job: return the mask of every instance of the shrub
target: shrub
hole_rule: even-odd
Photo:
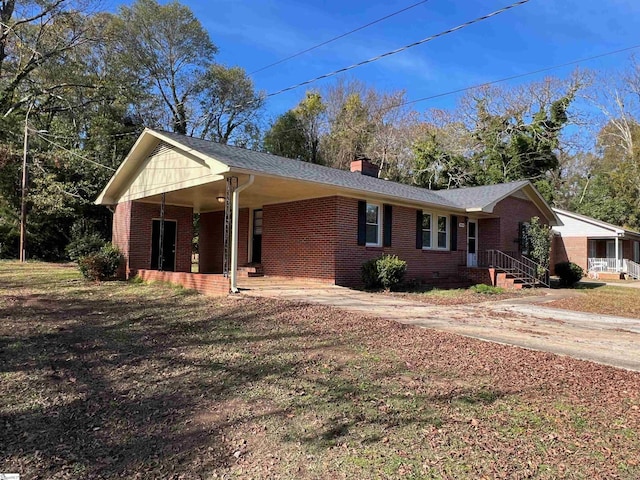
[[[562,262],[555,265],[555,271],[556,275],[560,278],[560,286],[570,287],[576,284],[583,277],[584,273],[582,268],[576,264],[571,262]]]
[[[395,255],[384,255],[376,259],[369,260],[362,265],[362,278],[365,284],[366,288],[375,288],[381,286],[388,290],[401,283],[406,272],[406,262],[400,259]]]
[[[101,235],[94,231],[90,225],[82,221],[74,223],[71,229],[71,240],[65,249],[65,252],[71,261],[77,261],[82,257],[98,252],[101,248],[105,246],[106,242]]]
[[[526,251],[528,257],[540,265],[538,271],[536,272],[538,276],[543,276],[549,267],[552,236],[551,229],[548,225],[541,224],[538,217],[532,217],[530,222],[524,224],[523,245],[523,251]]]
[[[108,279],[114,277],[122,261],[122,256],[118,248],[110,243],[107,243],[98,251],[79,258],[78,263],[79,268],[83,276],[88,279],[96,281]]]
[[[384,255],[378,259],[376,263],[378,271],[378,277],[383,287],[387,290],[401,283],[406,272],[407,263],[394,255]]]
[[[469,290],[475,293],[486,294],[499,294],[504,293],[504,289],[500,287],[497,287],[484,284],[477,284],[472,286],[471,286]]]
[[[377,258],[368,261],[362,264],[361,271],[361,276],[366,288],[371,289],[380,287],[380,281],[378,277]]]

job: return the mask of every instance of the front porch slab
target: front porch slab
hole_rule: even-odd
[[[221,296],[230,294],[230,279],[220,274],[205,274],[186,272],[175,272],[141,269],[136,272],[138,278],[148,282],[156,281],[179,285],[187,289],[194,290],[202,294],[212,296]]]

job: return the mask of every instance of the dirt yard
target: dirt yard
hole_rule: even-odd
[[[3,472],[16,472],[29,479],[126,478],[254,478],[258,479],[377,478],[541,478],[639,479],[640,373],[409,326],[325,307],[258,298],[210,299],[171,287],[114,282],[97,285],[85,283],[72,268],[43,264],[0,263],[0,465]]]

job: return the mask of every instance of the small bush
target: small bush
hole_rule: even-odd
[[[406,262],[393,255],[384,255],[376,259],[369,260],[362,265],[362,278],[365,284],[366,288],[373,288],[382,287],[388,290],[401,283],[406,272]]]
[[[475,293],[484,294],[499,294],[504,293],[504,289],[500,287],[497,287],[484,284],[476,284],[469,288],[469,290]]]
[[[401,283],[406,272],[407,263],[394,255],[384,255],[378,259],[376,263],[378,271],[378,276],[381,284],[387,290]]]
[[[381,286],[380,281],[378,275],[377,262],[377,258],[368,261],[362,264],[361,271],[362,279],[367,289],[379,288]]]
[[[555,265],[555,272],[560,280],[559,285],[565,287],[570,287],[574,285],[581,280],[584,274],[583,269],[575,263],[569,262],[562,262]]]
[[[92,253],[79,258],[78,263],[79,268],[83,276],[89,280],[98,281],[108,279],[114,277],[122,261],[122,255],[117,247],[108,242],[97,252]]]

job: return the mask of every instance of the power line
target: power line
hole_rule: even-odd
[[[531,71],[502,78],[457,89],[399,103],[389,107],[374,110],[372,114],[386,113],[394,109],[417,103],[447,96],[496,84],[545,72],[609,56],[626,52],[640,48],[640,44],[635,45],[603,53],[542,68]],[[281,131],[284,133],[301,129],[301,127],[295,127]],[[328,126],[332,123],[329,120],[319,123],[323,126]]]
[[[563,63],[520,74],[515,75],[491,81],[446,92],[408,101],[393,107],[395,108],[412,104],[433,99],[487,86],[541,73],[552,70],[589,61],[608,56],[640,48],[640,44],[608,52]]]
[[[39,138],[52,145],[63,150],[76,157],[82,160],[103,168],[110,170],[114,172],[117,171],[115,169],[85,157],[76,153],[57,143],[50,140],[45,137],[37,130],[29,129],[32,133],[36,133]]]
[[[302,86],[310,84],[320,80],[325,79],[374,62],[381,59],[404,51],[414,47],[428,42],[440,37],[447,35],[500,14],[529,2],[531,0],[521,0],[519,1],[483,16],[474,19],[452,28],[428,37],[413,43],[385,53],[346,67],[334,71],[306,81],[297,84],[266,95],[266,97],[272,97],[298,88]]]
[[[315,45],[306,49],[300,51],[289,56],[267,65],[249,73],[248,75],[253,75],[297,57],[345,37],[374,25],[397,15],[405,12],[429,1],[430,0],[423,0],[392,13],[366,24]]]

